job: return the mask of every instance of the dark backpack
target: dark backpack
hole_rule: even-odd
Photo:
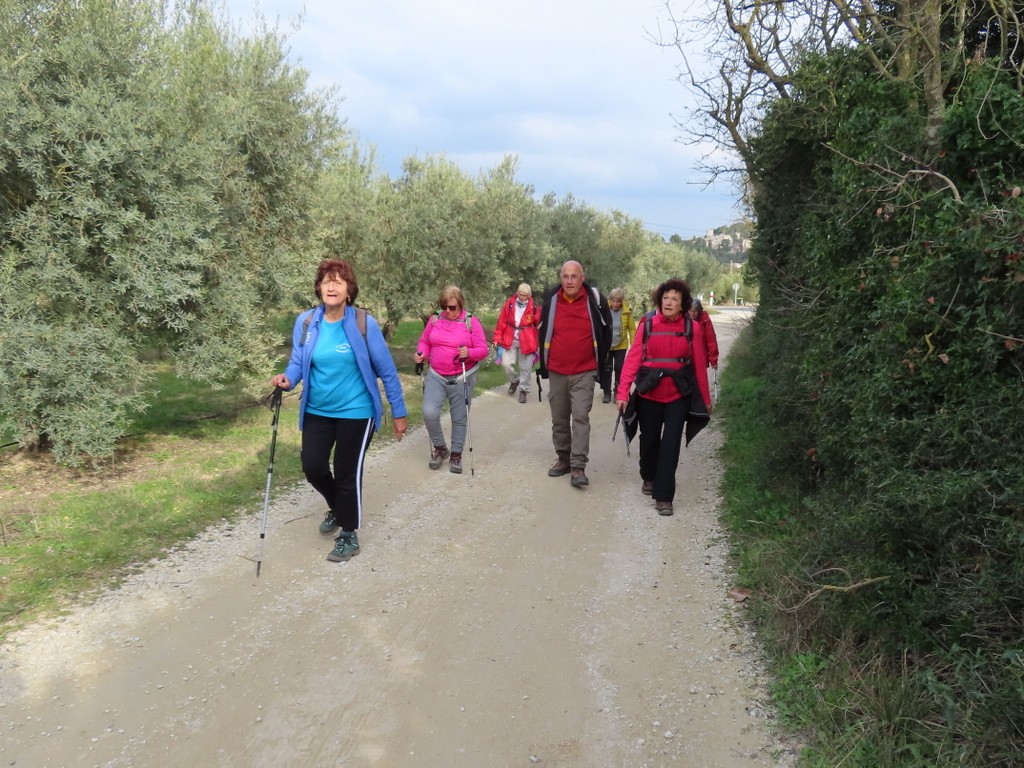
[[[644,339],[642,345],[641,365],[637,372],[635,386],[639,393],[644,394],[652,390],[664,376],[668,376],[674,380],[681,395],[686,396],[692,392],[692,361],[691,357],[665,358],[650,358],[647,353],[648,338],[652,335],[684,336],[692,346],[692,320],[689,316],[685,317],[685,331],[653,331],[652,313],[644,316]],[[661,362],[678,363],[680,368],[674,369],[646,366],[644,362]]]
[[[685,321],[685,330],[681,332],[677,331],[665,331],[653,332],[653,315],[649,313],[644,316],[644,325],[645,333],[642,348],[642,353],[641,366],[644,361],[665,362],[677,362],[683,365],[687,365],[691,362],[691,358],[687,357],[673,358],[649,358],[647,354],[647,342],[650,335],[657,335],[684,336],[688,342],[692,344],[693,327],[692,326],[692,319],[687,315]]]
[[[468,331],[472,332],[472,322],[471,324],[473,314],[467,310],[464,322]],[[438,309],[434,313],[431,318],[431,323],[435,325],[437,321],[441,314],[442,310]]]
[[[367,337],[367,332],[366,330],[367,322],[366,318],[368,313],[364,308],[355,307],[357,326],[363,338],[365,344]],[[312,312],[304,319],[301,337],[300,346],[304,346],[308,331],[313,316]]]

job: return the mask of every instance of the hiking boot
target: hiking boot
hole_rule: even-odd
[[[602,403],[610,403],[611,401],[611,396],[610,392],[605,392],[602,399]]]
[[[433,446],[430,460],[428,466],[431,470],[435,470],[439,469],[447,458],[449,457],[450,453],[446,446]]]
[[[560,458],[548,469],[548,477],[558,477],[569,473],[571,469],[568,461]]]
[[[589,480],[585,474],[583,467],[575,468],[575,467],[571,469],[571,475],[570,484],[574,487],[581,487],[589,485]]]
[[[654,481],[644,480],[642,484],[642,494],[649,496],[653,494]]]
[[[327,510],[323,520],[319,525],[319,532],[324,535],[329,535],[338,529],[339,525],[336,521],[332,510]]]
[[[659,515],[665,516],[669,516],[673,515],[673,505],[671,501],[655,501],[655,508]]]
[[[326,560],[334,562],[341,562],[346,561],[359,553],[360,548],[356,532],[352,531],[350,532],[342,532],[335,540],[335,545],[331,552],[328,554]]]
[[[508,391],[508,395],[511,396],[515,395],[516,391],[518,387],[518,379],[509,384]]]
[[[451,452],[450,457],[450,464],[449,469],[451,473],[460,474],[462,473],[462,453]]]
[[[528,393],[524,390],[519,390],[518,401],[523,404],[527,403]]]

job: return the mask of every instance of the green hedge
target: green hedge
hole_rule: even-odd
[[[943,153],[928,164],[921,159],[924,113],[905,86],[882,81],[850,55],[806,62],[806,85],[797,98],[771,110],[754,145],[759,177],[755,181],[758,231],[750,264],[761,280],[761,303],[754,329],[765,416],[778,439],[774,471],[790,475],[805,492],[790,511],[800,534],[782,557],[792,572],[775,587],[779,606],[803,606],[779,618],[798,630],[777,629],[795,652],[842,653],[858,664],[920,688],[929,706],[917,714],[924,729],[945,746],[916,759],[903,754],[893,765],[934,765],[955,754],[958,765],[1009,765],[1024,749],[1024,478],[1020,458],[1024,403],[1024,211],[1017,169],[1024,168],[1024,106],[1014,77],[982,65],[970,70],[947,108]],[[873,721],[860,701],[856,716]],[[822,598],[803,599],[823,587]]]

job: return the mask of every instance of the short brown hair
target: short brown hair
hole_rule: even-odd
[[[448,285],[442,289],[438,297],[438,304],[443,305],[450,301],[454,300],[460,308],[460,310],[465,308],[465,304],[464,295],[459,287],[452,285]]]
[[[346,282],[347,289],[347,304],[354,304],[358,294],[358,286],[353,266],[346,260],[334,258],[329,258],[321,261],[316,274],[314,289],[318,299],[322,300],[321,285],[326,277],[335,274]]]

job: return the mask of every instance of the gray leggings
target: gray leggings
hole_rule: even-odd
[[[469,414],[467,404],[467,384],[471,402],[476,375],[476,371],[467,374],[465,383],[461,374],[451,377],[443,377],[428,367],[425,375],[422,408],[424,423],[433,446],[445,446],[446,442],[441,423],[441,415],[444,402],[448,403],[452,419],[451,452],[462,453],[466,438]]]

